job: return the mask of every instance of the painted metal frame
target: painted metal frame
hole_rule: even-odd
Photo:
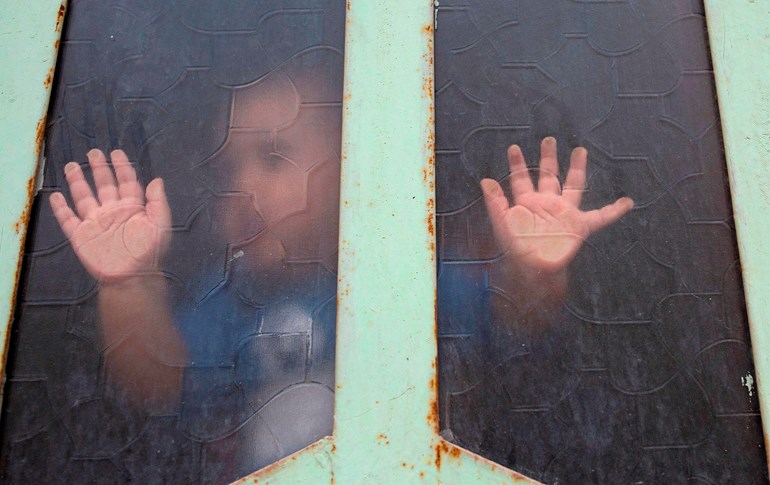
[[[749,322],[766,453],[770,463],[770,451],[768,439],[770,435],[770,300],[765,297],[770,287],[770,252],[766,246],[770,240],[770,124],[770,15],[770,2],[763,0],[752,0],[737,2],[733,0],[705,0],[706,14],[728,170]]]
[[[0,403],[5,381],[5,367],[10,327],[12,321],[30,210],[36,186],[37,169],[42,147],[45,124],[62,26],[66,7],[66,0],[37,0],[25,3],[22,9],[15,0],[0,0],[0,121],[0,230],[0,346],[0,372],[1,376]]]
[[[379,483],[502,481],[506,483],[533,483],[529,479],[440,439],[437,409],[434,145],[433,32],[434,6],[431,0],[347,1],[345,75],[338,303],[335,421],[334,434],[242,480],[248,483]],[[761,298],[770,285],[770,253],[762,246],[769,238],[770,194],[770,91],[770,4],[764,1],[705,0],[743,270],[761,407],[765,417],[770,411],[770,341],[770,304]],[[35,0],[20,8],[11,0],[0,0],[0,65],[14,67],[0,72],[0,178],[5,186],[0,193],[0,335],[7,340],[39,154],[55,58],[65,5],[53,0]],[[770,419],[764,420],[765,437],[770,427]],[[5,345],[0,370],[5,366]]]

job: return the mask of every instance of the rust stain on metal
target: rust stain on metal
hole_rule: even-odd
[[[53,79],[53,72],[54,74],[53,68],[50,68],[47,74],[43,84],[45,88],[49,88],[51,86]],[[56,49],[59,46],[55,46]]]
[[[469,451],[463,449],[456,445],[441,438],[439,438],[438,442],[435,446],[436,454],[435,462],[437,469],[440,469],[443,460],[454,460],[458,461],[465,455],[466,459],[470,459],[476,462],[487,466],[517,481],[524,481],[535,484],[540,483],[483,457]]]
[[[16,297],[18,289],[18,284],[21,274],[24,249],[24,243],[20,244],[17,260],[17,265],[13,282],[13,287],[10,296],[10,310],[8,320],[6,327],[5,338],[3,344],[2,353],[0,362],[0,366],[2,369],[2,382],[5,383],[5,364],[7,360],[7,355],[11,332],[11,326],[14,318]]]
[[[443,459],[448,458],[459,460],[462,454],[462,450],[454,444],[450,443],[443,439],[439,439],[439,440],[435,447],[435,458],[434,462],[437,469],[441,469],[441,464]]]
[[[38,122],[36,126],[35,143],[35,151],[36,157],[33,175],[28,180],[26,189],[27,201],[23,210],[14,226],[14,232],[23,236],[22,232],[27,226],[29,220],[33,198],[35,194],[36,178],[38,170],[38,165],[42,149],[45,132],[45,128],[47,116],[45,113]],[[22,247],[24,243],[24,237],[22,237]],[[49,70],[49,77],[53,71]]]
[[[434,435],[438,436],[440,428],[439,418],[438,383],[438,356],[436,355],[431,364],[431,377],[428,384],[430,392],[430,396],[429,409],[427,417],[427,421],[432,430]],[[436,343],[438,340],[437,299],[438,298],[434,287],[433,317],[434,327],[434,336]],[[441,450],[437,448],[435,456],[435,464],[438,469],[441,463]],[[440,446],[441,441],[438,442]]]
[[[451,458],[455,459],[459,459],[461,455],[461,449],[454,445],[450,445],[444,441],[443,444],[443,451]]]
[[[376,439],[378,444],[383,444],[387,446],[390,445],[390,442],[387,436],[387,435],[381,433],[377,435]]]
[[[429,409],[427,417],[427,421],[434,433],[438,435],[439,429],[439,415],[438,390],[437,361],[437,357],[435,357],[432,364],[431,378],[430,379],[428,385],[430,392],[430,396]],[[436,320],[434,313],[434,321]]]
[[[11,326],[14,318],[18,288],[21,275],[24,252],[26,233],[31,211],[32,201],[36,180],[37,166],[36,164],[34,173],[27,182],[27,201],[21,214],[14,226],[15,233],[20,236],[19,241],[19,247],[16,267],[12,290],[10,294],[10,310],[2,349],[0,349],[0,367],[3,373],[2,378],[4,383],[5,373],[5,364],[7,357],[11,332]]]
[[[24,252],[24,244],[20,244],[17,260],[17,265],[15,273],[14,284],[10,297],[10,305],[11,311],[9,317],[5,339],[3,351],[2,361],[4,364],[9,341],[11,325],[14,315],[16,295],[18,288],[18,283],[20,279],[22,267],[22,263]]]
[[[433,81],[432,76],[427,76],[423,79],[423,83],[422,87],[423,93],[426,97],[431,96],[432,96],[433,92]]]
[[[66,8],[64,4],[61,4],[58,11],[57,15],[56,24],[56,30],[57,32],[61,30],[63,23],[64,16],[66,12]]]
[[[426,129],[428,135],[426,143],[427,160],[425,168],[422,169],[423,181],[427,184],[430,195],[427,204],[427,208],[426,224],[431,240],[429,247],[432,255],[435,255],[435,201],[434,197],[435,185],[435,131],[434,94],[435,96],[434,85],[433,65],[434,59],[434,30],[433,25],[429,23],[422,26],[422,32],[427,38],[427,52],[422,56],[429,68],[427,74],[424,76],[422,85],[423,95],[429,102],[428,117]]]
[[[31,210],[32,200],[34,196],[34,192],[36,177],[34,174],[28,181],[26,190],[27,194],[27,201],[18,220],[14,224],[14,230],[17,235],[22,235],[22,231],[27,227],[29,220]],[[22,245],[23,247],[23,240]]]
[[[352,19],[350,14],[351,6],[351,1],[349,0],[346,3],[346,26],[349,27],[353,25],[352,23]]]
[[[37,152],[39,159],[40,149],[41,151],[45,132],[45,128],[46,116],[44,115],[38,122],[36,126],[36,131],[35,144]]]

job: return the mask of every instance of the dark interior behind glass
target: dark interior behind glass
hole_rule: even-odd
[[[436,33],[436,98],[440,407],[441,435],[461,446],[546,483],[765,483],[767,474],[758,401],[703,6],[700,1],[456,1],[440,1]],[[570,265],[567,292],[545,323],[537,302],[507,291],[501,251],[495,242],[479,184],[484,177],[499,181],[510,200],[507,146],[519,144],[536,181],[541,139],[550,135],[558,140],[561,177],[568,171],[570,151],[580,145],[588,150],[587,186],[581,208],[595,210],[627,195],[636,205],[616,223],[588,237]]]
[[[24,261],[24,275],[12,333],[3,406],[0,472],[4,481],[186,483],[231,481],[286,456],[331,432],[333,414],[335,313],[344,19],[344,2],[317,0],[198,2],[194,1],[70,0],[47,124],[43,188],[37,196]],[[160,341],[128,349],[129,342],[159,315],[143,315],[149,320],[109,334],[100,312],[100,294],[106,287],[86,271],[53,216],[48,196],[59,190],[72,201],[63,169],[69,161],[79,161],[88,181],[93,182],[85,154],[92,149],[125,151],[143,185],[162,177],[171,211],[170,245],[150,284],[162,286],[171,318],[187,352],[183,361],[165,362],[168,342]],[[183,372],[178,399],[162,407],[136,397],[130,388],[115,379],[112,368],[124,364],[127,351],[136,366],[152,361]],[[141,315],[148,301],[128,303],[123,310]]]

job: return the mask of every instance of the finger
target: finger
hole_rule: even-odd
[[[81,169],[77,162],[69,162],[64,169],[66,178],[68,182],[75,207],[78,215],[81,219],[85,219],[95,210],[99,208],[99,204],[95,198],[91,189],[85,178]]]
[[[533,192],[534,188],[521,150],[518,145],[511,145],[508,149],[507,153],[511,175],[510,176],[511,188],[515,202],[518,196],[519,197],[527,193]]]
[[[564,198],[575,207],[579,207],[585,186],[586,180],[587,152],[583,147],[577,147],[572,152],[570,160],[570,166],[562,192]]]
[[[149,219],[157,226],[161,228],[166,228],[170,227],[171,221],[171,212],[168,203],[162,179],[156,178],[149,183],[146,190],[146,200],[147,198],[146,211]]]
[[[619,199],[614,203],[597,210],[590,211],[584,213],[584,218],[589,230],[589,234],[597,231],[615,222],[629,211],[634,205],[633,200],[627,197],[624,197]]]
[[[557,142],[554,137],[545,137],[541,143],[541,157],[539,169],[538,188],[538,192],[558,194],[560,190],[560,185],[558,175]]]
[[[501,246],[506,246],[508,239],[505,224],[505,213],[509,208],[509,203],[500,185],[496,180],[490,179],[482,179],[481,186],[487,211],[493,230],[496,239]]]
[[[74,233],[75,230],[81,221],[68,205],[63,195],[59,192],[55,192],[48,198],[54,215],[62,231],[67,238],[70,239]]]
[[[118,182],[118,193],[121,198],[135,198],[142,202],[144,201],[144,194],[142,188],[137,179],[136,173],[125,153],[121,150],[116,150],[110,153],[111,160],[116,174]]]
[[[107,163],[103,151],[96,149],[92,149],[86,154],[91,168],[98,197],[100,203],[103,204],[106,202],[118,200],[118,192],[114,175],[112,170]]]

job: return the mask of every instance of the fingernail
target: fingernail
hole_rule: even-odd
[[[79,166],[77,162],[72,161],[72,162],[67,163],[64,168],[65,175],[69,173],[73,170],[77,169]]]
[[[554,137],[550,136],[543,139],[543,143],[548,145],[552,145],[556,143],[556,139]]]
[[[494,188],[494,182],[490,179],[482,179],[480,182],[483,191],[488,192],[488,191],[492,191]]]

